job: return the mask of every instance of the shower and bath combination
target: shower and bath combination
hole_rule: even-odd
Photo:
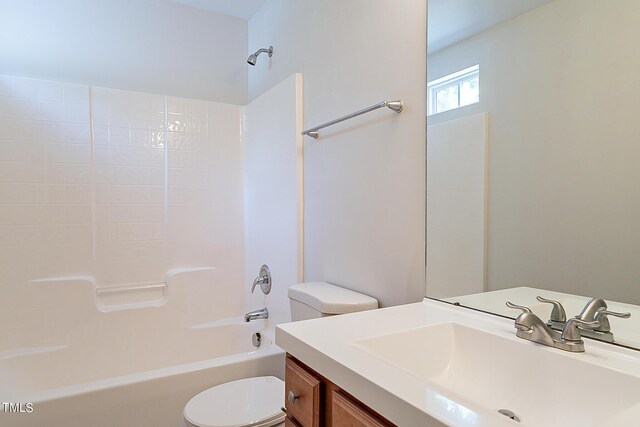
[[[261,53],[268,53],[268,57],[272,57],[273,53],[273,46],[269,46],[269,48],[262,48],[257,51],[249,56],[247,60],[247,63],[253,66],[257,65],[256,64],[257,58]]]

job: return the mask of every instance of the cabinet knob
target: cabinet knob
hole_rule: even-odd
[[[289,391],[287,397],[287,399],[290,404],[294,404],[295,402],[299,397],[300,396],[293,391]]]

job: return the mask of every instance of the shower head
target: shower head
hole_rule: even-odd
[[[255,66],[257,59],[258,55],[262,53],[268,53],[268,57],[272,57],[273,53],[273,46],[270,46],[268,49],[264,48],[260,49],[254,53],[249,56],[247,60],[247,63],[253,66]]]

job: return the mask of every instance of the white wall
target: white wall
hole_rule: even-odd
[[[638,302],[638,288],[640,244],[640,199],[637,187],[640,177],[638,165],[640,125],[637,103],[640,98],[640,85],[636,84],[640,56],[634,54],[640,34],[640,3],[633,0],[557,0],[429,56],[429,79],[436,79],[448,73],[480,63],[481,103],[428,118],[431,124],[482,111],[490,113],[490,129],[488,163],[488,286],[490,290],[519,286],[554,289],[562,292]]]
[[[298,74],[289,77],[254,100],[244,110],[244,136],[245,240],[245,284],[247,291],[247,311],[267,307],[269,311],[269,325],[290,321],[288,290],[290,286],[301,281],[303,275],[301,258],[302,250],[302,218],[299,211],[299,204],[302,200],[302,177],[298,170],[302,167],[302,138],[300,134],[302,125],[302,75]],[[265,296],[258,285],[253,296],[248,292],[263,263],[269,266],[272,277],[272,290]]]
[[[318,124],[385,99],[403,99],[406,109],[399,116],[387,110],[379,111],[324,131],[318,141],[305,137],[304,183],[305,217],[305,280],[323,280],[371,295],[387,306],[418,300],[424,295],[425,257],[424,237],[425,191],[425,149],[426,1],[406,0],[400,3],[383,0],[324,1],[270,0],[249,20],[249,50],[274,45],[274,56],[268,61],[263,58],[249,72],[249,96],[252,100],[278,82],[296,72],[304,73],[304,127]]]
[[[180,300],[181,288],[191,288],[181,320],[188,324],[239,315],[245,303],[241,284],[244,276],[242,154],[240,134],[240,106],[0,75],[0,292],[0,323],[13,326],[0,329],[0,350],[49,344],[64,344],[73,330],[82,332],[91,320],[97,322],[104,302],[93,288],[168,283],[169,295]],[[122,292],[114,305],[158,299],[154,293]],[[178,268],[205,267],[179,283],[174,280]]]
[[[0,73],[96,85],[106,87],[210,100],[236,104],[245,104],[247,99],[247,21],[228,16],[154,0],[61,0],[51,1],[29,0],[0,0]]]

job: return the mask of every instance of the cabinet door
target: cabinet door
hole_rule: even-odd
[[[332,427],[387,427],[387,425],[383,423],[355,402],[348,398],[338,391],[333,391],[332,396],[332,403],[331,407],[332,417]]]
[[[298,423],[303,427],[320,427],[320,402],[321,384],[320,380],[291,358],[286,358],[285,381],[285,406],[288,414]]]
[[[297,423],[292,419],[288,417],[285,420],[285,427],[300,427],[298,423]]]

